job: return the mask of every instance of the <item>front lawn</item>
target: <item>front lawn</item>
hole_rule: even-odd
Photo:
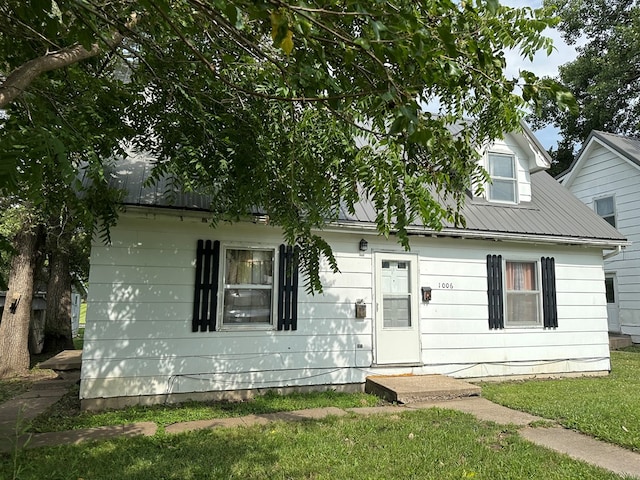
[[[501,383],[487,383],[482,385],[482,395],[490,400],[503,405],[554,420],[568,428],[572,428],[609,442],[640,451],[640,347],[630,347],[624,351],[612,351],[612,371],[608,377],[587,377],[550,380],[537,380]]]
[[[446,410],[430,409],[403,413],[360,417],[354,414],[347,417],[291,423],[275,423],[254,427],[206,430],[177,435],[158,434],[153,437],[124,438],[97,443],[45,448],[19,452],[15,467],[9,455],[0,457],[0,478],[12,478],[18,469],[20,480],[41,479],[125,479],[129,480],[166,479],[466,479],[617,479],[621,477],[536,446],[521,439],[514,430],[509,430],[502,426],[477,421],[470,415]]]

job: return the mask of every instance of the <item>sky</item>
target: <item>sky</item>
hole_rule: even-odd
[[[558,66],[575,59],[576,53],[574,46],[570,46],[565,43],[557,30],[554,29],[545,31],[545,35],[553,39],[555,50],[551,55],[547,56],[545,52],[539,52],[535,57],[533,63],[521,58],[516,51],[506,51],[507,67],[507,77],[517,76],[520,69],[528,70],[540,77],[547,76],[556,77],[558,73]],[[550,126],[535,132],[536,136],[545,148],[556,148],[559,137],[558,130],[554,127]],[[512,7],[520,7],[529,6],[533,8],[540,8],[542,5],[542,0],[502,0],[501,4]]]

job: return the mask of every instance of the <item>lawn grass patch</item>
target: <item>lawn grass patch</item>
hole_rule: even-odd
[[[77,350],[82,350],[83,348],[83,341],[85,329],[84,327],[80,327],[77,334],[73,339],[74,348]]]
[[[547,380],[536,380],[500,383],[486,383],[482,385],[482,395],[490,400],[508,407],[524,411],[556,421],[565,427],[575,429],[595,437],[640,452],[640,348],[634,347],[626,351],[611,352],[612,370],[608,377],[588,377]]]
[[[617,479],[621,477],[536,446],[521,439],[516,432],[497,425],[477,421],[471,415],[440,409],[429,409],[390,415],[333,417],[321,420],[290,423],[279,422],[251,427],[205,430],[175,435],[160,434],[153,437],[122,438],[96,443],[37,449],[22,453],[19,459],[22,480],[46,478],[52,480],[73,478],[146,480],[193,479],[416,479],[430,478],[439,479]],[[0,478],[10,477],[12,471],[11,458],[0,456]]]
[[[147,421],[154,422],[161,427],[179,422],[223,418],[325,407],[349,408],[356,407],[368,407],[380,404],[381,400],[373,395],[361,393],[348,394],[331,391],[299,394],[280,395],[270,392],[245,402],[189,402],[178,404],[139,406],[101,412],[81,412],[78,397],[78,386],[73,386],[68,394],[42,414],[32,421],[29,431],[36,432],[63,431],[68,430]]]

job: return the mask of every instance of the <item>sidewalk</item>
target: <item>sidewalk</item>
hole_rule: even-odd
[[[324,418],[328,416],[343,416],[352,413],[360,415],[370,415],[396,413],[403,411],[437,407],[470,413],[480,420],[517,426],[522,437],[534,443],[565,454],[571,457],[603,468],[618,474],[640,478],[640,454],[600,441],[579,433],[556,426],[541,428],[532,428],[531,423],[545,419],[495,404],[481,397],[469,397],[442,401],[412,403],[401,406],[390,406],[341,409],[333,407],[230,418],[183,422],[167,426],[165,432],[171,434],[201,429],[238,427],[282,421],[298,421]],[[36,383],[30,391],[0,405],[0,452],[9,452],[16,448],[32,448],[65,444],[75,444],[85,441],[103,440],[116,437],[142,435],[149,436],[156,435],[157,425],[151,422],[143,422],[126,425],[102,427],[80,430],[21,435],[16,427],[20,420],[25,421],[32,419],[58,400],[67,392],[72,380],[46,380]]]

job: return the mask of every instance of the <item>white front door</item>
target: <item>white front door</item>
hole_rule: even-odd
[[[607,273],[605,276],[605,286],[607,306],[608,331],[614,333],[620,333],[621,330],[619,320],[619,315],[618,294],[616,277],[614,273]]]
[[[405,254],[374,253],[376,284],[375,313],[375,364],[380,365],[405,364],[421,365],[421,349],[419,325],[418,264],[418,259],[417,255]]]

